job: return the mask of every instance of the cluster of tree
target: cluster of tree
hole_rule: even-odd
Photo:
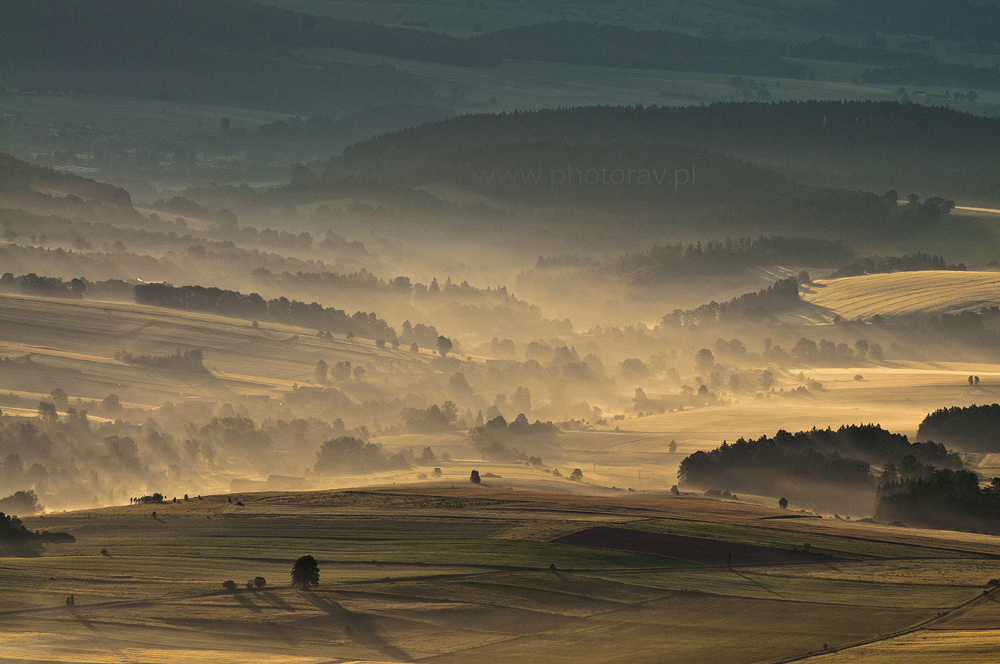
[[[0,499],[0,510],[3,510],[10,514],[27,515],[36,514],[45,508],[39,504],[37,495],[34,490],[20,490],[7,497]]]
[[[7,555],[35,555],[38,551],[41,538],[27,529],[18,517],[0,512],[0,553]]]
[[[87,285],[85,279],[75,278],[68,282],[58,278],[39,276],[33,273],[16,277],[8,272],[0,276],[0,292],[47,297],[70,298],[82,298]]]
[[[796,342],[791,351],[796,361],[807,364],[817,364],[826,366],[847,364],[869,360],[876,362],[881,362],[885,360],[884,352],[880,344],[871,344],[865,339],[858,339],[852,347],[845,343],[837,343],[824,339],[820,339],[819,343],[803,336]],[[778,346],[766,346],[764,356],[775,361],[787,361],[788,355]]]
[[[343,436],[327,441],[320,447],[314,467],[316,473],[323,475],[338,475],[367,473],[410,468],[414,462],[413,453],[399,452],[387,454],[380,445],[349,436]]]
[[[130,365],[194,373],[207,373],[208,369],[204,366],[202,349],[198,348],[184,350],[178,349],[171,355],[135,355],[127,351],[120,351],[115,354],[115,359]]]
[[[924,252],[918,252],[912,255],[905,255],[901,257],[891,257],[869,256],[847,265],[841,267],[831,276],[834,278],[896,272],[934,270],[943,270],[964,271],[967,267],[963,264],[948,264],[942,256],[928,254]]]
[[[415,433],[437,433],[455,428],[458,414],[457,408],[453,402],[447,400],[440,406],[434,404],[425,409],[420,409],[409,407],[401,410],[401,417],[408,431]]]
[[[92,282],[84,278],[74,278],[68,281],[55,277],[38,276],[33,273],[20,276],[15,276],[9,272],[0,276],[0,292],[47,297],[70,298],[82,298],[86,296],[94,299],[121,300],[131,299],[133,294],[133,284],[118,279]]]
[[[258,320],[271,320],[277,322],[351,334],[368,338],[395,339],[397,335],[391,327],[373,313],[356,312],[352,317],[342,310],[333,308],[325,308],[315,302],[311,304],[285,298],[266,300],[256,293],[244,295],[236,291],[198,286],[187,286],[177,287],[167,284],[138,284],[133,289],[136,303],[193,311],[199,311]]]
[[[988,405],[973,405],[965,407],[951,407],[939,409],[927,415],[920,423],[917,435],[922,440],[932,439],[941,441],[945,444],[969,452],[995,453],[1000,451],[1000,404],[995,403]]]
[[[682,460],[678,473],[680,483],[705,488],[724,488],[728,490],[761,495],[789,495],[800,504],[816,504],[839,500],[853,502],[870,498],[878,483],[871,472],[871,463],[918,468],[922,464],[961,468],[959,456],[934,443],[910,443],[906,436],[889,432],[876,425],[852,426],[833,429],[804,431],[793,434],[781,430],[772,437],[763,436],[756,440],[740,439],[733,444],[724,443],[716,450],[696,452]]]
[[[542,422],[537,420],[531,424],[522,412],[509,424],[500,414],[482,425],[472,428],[469,432],[469,442],[484,460],[507,462],[528,460],[532,459],[522,448],[532,452],[553,444],[559,433],[558,427],[551,422]]]
[[[908,525],[932,528],[981,532],[1000,533],[1000,478],[994,478],[989,486],[981,487],[978,476],[973,472],[965,470],[937,469],[930,468],[921,476],[883,483],[879,488],[875,517],[882,522],[902,522]]]
[[[0,153],[0,193],[28,193],[34,186],[53,190],[85,200],[98,200],[107,204],[132,210],[132,201],[130,195],[125,189],[72,174],[60,172],[49,167],[34,165],[5,153]],[[0,30],[10,29],[10,24],[6,23]]]
[[[632,276],[635,280],[650,281],[663,277],[692,274],[714,274],[723,271],[740,271],[748,268],[773,265],[805,265],[819,267],[835,266],[854,259],[854,251],[839,240],[828,240],[805,237],[762,236],[757,239],[746,237],[697,244],[656,246],[639,253],[627,254],[608,263],[604,269]]]
[[[664,316],[662,322],[665,327],[672,327],[722,321],[731,321],[743,319],[765,319],[797,307],[800,301],[798,281],[794,278],[777,280],[773,285],[759,291],[745,294],[723,303],[712,302],[690,311],[676,310]]]
[[[324,272],[284,272],[276,274],[266,268],[259,268],[252,271],[255,286],[263,291],[276,292],[294,291],[302,295],[335,299],[346,304],[376,307],[380,310],[395,309],[400,316],[433,316],[465,331],[485,336],[499,330],[504,334],[541,335],[556,335],[571,332],[570,322],[551,320],[543,317],[541,308],[514,296],[504,286],[480,288],[466,282],[456,283],[449,278],[439,283],[436,278],[427,283],[413,282],[408,277],[400,276],[390,279],[381,278],[364,269],[350,273]],[[403,345],[415,343],[424,348],[432,348],[439,334],[434,327],[405,322],[398,338]]]

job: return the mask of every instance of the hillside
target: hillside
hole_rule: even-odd
[[[801,299],[810,304],[826,308],[844,318],[869,318],[875,315],[888,316],[900,316],[942,314],[954,314],[967,310],[977,311],[984,307],[1000,306],[1000,272],[959,272],[934,270],[928,271],[865,275],[835,279],[817,279],[803,289]]]
[[[518,662],[615,661],[627,637],[630,662],[660,662],[665,651],[694,664],[717,662],[720,648],[728,661],[744,664],[821,652],[851,654],[856,645],[902,636],[959,637],[978,617],[995,617],[994,590],[982,591],[992,569],[997,538],[876,526],[687,495],[639,494],[612,496],[560,495],[502,488],[489,481],[474,487],[456,472],[434,486],[387,486],[368,490],[192,496],[188,499],[28,518],[27,525],[69,532],[76,542],[46,545],[42,557],[3,560],[11,575],[0,591],[6,610],[0,618],[2,658],[30,663],[104,661],[117,657],[168,664],[195,661],[317,662],[333,660],[466,662],[471,658]],[[319,585],[306,592],[287,585],[292,562],[304,554],[313,555],[319,567]],[[967,646],[968,662],[982,662]]]

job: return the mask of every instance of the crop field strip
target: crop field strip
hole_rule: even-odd
[[[499,491],[487,497],[476,489],[384,488],[376,490],[245,495],[246,509],[234,507],[217,496],[158,507],[157,519],[149,518],[149,506],[122,507],[33,518],[30,525],[75,533],[77,542],[51,546],[44,557],[4,561],[16,582],[0,591],[0,598],[20,598],[0,619],[7,637],[0,641],[0,654],[17,653],[29,662],[39,660],[10,639],[31,629],[42,642],[61,632],[64,645],[88,643],[95,653],[118,650],[128,659],[169,663],[189,658],[240,657],[249,638],[264,661],[312,661],[321,647],[346,659],[401,658],[444,662],[518,652],[527,661],[569,661],[586,650],[603,649],[612,632],[635,639],[652,629],[657,636],[637,640],[636,661],[656,661],[658,648],[688,652],[694,662],[719,661],[694,652],[695,638],[704,639],[726,621],[744,626],[726,630],[719,643],[732,648],[752,633],[788,636],[779,650],[790,655],[817,648],[821,640],[840,645],[908,627],[981,592],[977,586],[918,581],[879,583],[823,576],[829,563],[736,568],[671,560],[663,556],[521,540],[497,540],[496,535],[525,522],[574,520],[582,530],[593,516],[617,521],[630,512],[632,527],[662,523],[780,546],[803,534],[781,530],[769,535],[770,524],[792,529],[814,519],[768,519],[768,528],[751,525],[777,510],[698,499],[565,496]],[[314,552],[325,572],[323,585],[308,595],[281,586],[289,560],[305,549]],[[246,573],[265,575],[273,584],[261,591],[215,592],[220,579]],[[704,518],[713,505],[721,524],[677,520],[676,511]],[[637,512],[676,512],[669,521],[634,521]],[[69,591],[78,595],[74,619],[58,604]],[[735,661],[750,662],[776,652],[761,646]],[[863,564],[910,564],[907,558],[862,561]],[[801,626],[791,630],[782,620],[798,614]],[[298,504],[304,512],[299,518],[285,511]],[[268,514],[270,506],[281,508],[282,515]],[[436,516],[448,512],[462,516],[458,519]],[[99,641],[86,623],[101,631]],[[102,545],[108,556],[93,553]]]

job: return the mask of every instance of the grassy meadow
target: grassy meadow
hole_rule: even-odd
[[[5,559],[1,567],[0,659],[27,662],[215,662],[468,661],[469,657],[531,662],[578,661],[583,656],[654,662],[670,651],[691,662],[747,662],[776,659],[845,646],[953,614],[952,610],[982,596],[982,584],[997,572],[994,537],[963,543],[940,533],[903,536],[882,527],[812,519],[773,519],[776,509],[661,494],[603,497],[583,494],[562,495],[465,486],[391,487],[362,491],[238,495],[241,507],[218,495],[171,503],[51,514],[26,520],[30,527],[74,534],[75,543],[47,544],[41,557]],[[769,551],[795,552],[808,540],[824,547],[813,562],[775,567],[672,558],[668,547],[654,554],[559,543],[537,535],[543,531],[586,532],[596,525],[655,531],[678,524],[689,535],[732,545],[748,536]],[[321,585],[308,593],[290,587],[287,578],[293,560],[306,552],[317,557]],[[263,589],[241,588],[254,575],[268,579]],[[225,579],[238,581],[238,591],[221,588]],[[964,610],[980,611],[988,597]],[[71,593],[76,606],[64,606]],[[825,527],[824,537],[810,530]]]

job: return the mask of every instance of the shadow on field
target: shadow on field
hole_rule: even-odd
[[[774,595],[780,598],[785,599],[782,595],[771,589],[767,587],[758,581],[746,575],[741,573],[735,569],[730,568],[730,571],[747,581],[759,587],[765,591]]]
[[[261,613],[262,611],[251,599],[238,592],[236,592],[231,595],[236,601],[244,607],[256,613]]]
[[[353,613],[337,603],[307,591],[303,594],[308,601],[334,618],[342,620],[345,624],[345,632],[358,644],[400,661],[412,661],[412,657],[404,651],[390,644],[374,632],[371,616]]]
[[[274,607],[287,612],[295,612],[294,608],[273,591],[256,589],[251,592],[255,597],[274,606]]]

